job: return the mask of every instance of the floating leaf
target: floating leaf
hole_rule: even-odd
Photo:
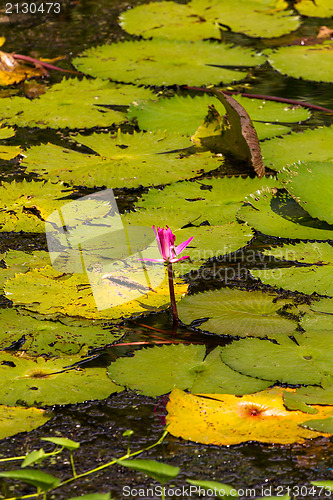
[[[268,61],[275,69],[284,75],[319,82],[326,82],[331,83],[333,80],[333,41],[330,40],[316,45],[297,45],[282,47],[268,53]]]
[[[161,189],[151,189],[138,200],[135,207],[137,212],[124,215],[124,223],[151,226],[158,221],[160,226],[167,224],[172,220],[172,228],[177,229],[190,223],[197,226],[207,221],[210,226],[225,224],[235,220],[236,213],[242,207],[245,197],[265,186],[274,188],[280,184],[273,178],[256,179],[236,177],[224,177],[222,178],[201,179],[197,181],[172,184]],[[195,237],[192,243],[196,243]]]
[[[308,405],[333,405],[333,393],[332,376],[327,376],[322,378],[321,383],[321,387],[315,386],[299,387],[295,392],[286,394],[284,396],[285,405],[291,409],[301,409],[301,406],[304,405],[311,409]]]
[[[275,269],[251,270],[252,274],[263,282],[290,290],[297,291],[310,294],[314,292],[325,295],[333,295],[333,287],[332,283],[333,271],[333,247],[328,243],[312,243],[308,242],[294,245],[288,245],[264,252],[270,254],[278,258],[284,258],[295,261],[307,263],[312,263],[315,265],[304,267],[286,267]]]
[[[333,434],[333,417],[328,417],[324,419],[312,419],[302,424],[299,425],[304,428],[323,433],[328,433]]]
[[[332,4],[330,0],[316,0],[315,2],[311,0],[296,0],[295,8],[301,15],[315,17],[333,17],[333,8]]]
[[[45,492],[59,485],[61,480],[49,474],[39,470],[30,470],[26,469],[26,470],[19,469],[10,471],[0,472],[0,477],[4,477],[10,479],[20,480],[37,488]]]
[[[79,80],[75,78],[68,79],[64,78],[61,83],[55,84],[37,99],[33,100],[21,97],[17,97],[2,99],[3,109],[3,118],[6,123],[14,124],[19,126],[63,128],[69,127],[73,128],[106,127],[124,120],[124,114],[119,111],[112,110],[109,106],[120,105],[125,106],[138,99],[147,99],[153,95],[150,90],[133,86],[116,84],[99,79],[87,79]]]
[[[199,345],[191,345],[187,346],[179,344],[139,350],[133,358],[119,358],[108,367],[108,376],[118,384],[122,379],[124,385],[128,388],[139,391],[148,396],[155,396],[165,394],[169,392],[175,387],[183,389],[191,387],[194,380],[196,367],[202,362],[205,354],[205,346]],[[154,374],[152,377],[152,370]]]
[[[5,349],[17,342],[23,337],[24,341],[22,348],[27,352],[31,354],[41,354],[54,355],[63,353],[70,354],[77,354],[84,345],[94,348],[109,344],[120,338],[124,334],[121,330],[117,333],[113,330],[103,329],[102,325],[92,324],[84,326],[69,326],[57,321],[49,321],[37,319],[28,315],[24,315],[14,308],[0,309],[0,348]]]
[[[0,130],[0,138],[1,140],[10,138],[14,136],[15,136],[15,130],[14,128],[6,127],[1,127]]]
[[[89,187],[104,186],[108,188],[123,187],[138,187],[142,185],[157,185],[183,179],[195,177],[205,172],[217,169],[221,163],[221,159],[215,158],[209,153],[186,155],[174,152],[191,146],[189,139],[178,134],[169,135],[163,132],[147,133],[122,134],[119,132],[116,137],[106,134],[94,134],[90,136],[76,136],[75,139],[82,144],[94,150],[99,155],[84,154],[51,144],[33,147],[26,152],[26,157],[22,163],[28,171],[77,185],[84,185]]]
[[[195,392],[208,390],[212,392],[229,392],[239,394],[258,391],[267,387],[270,383],[240,374],[232,370],[221,361],[219,347],[212,352],[205,358],[205,347],[197,345],[184,345],[180,344],[139,350],[134,357],[119,358],[108,367],[108,376],[118,384],[124,385],[129,389],[138,391],[149,396],[155,396],[165,394],[171,391],[176,387],[182,389],[188,389]],[[154,377],[150,376],[153,370]]]
[[[248,441],[258,441],[266,443],[277,443],[286,444],[296,442],[302,442],[306,439],[315,437],[321,434],[301,428],[299,424],[312,418],[311,415],[298,411],[287,411],[284,406],[282,396],[286,389],[278,388],[272,389],[241,397],[229,395],[206,394],[195,396],[176,389],[171,393],[167,408],[168,413],[166,420],[169,432],[174,436],[205,444],[226,445],[237,444]],[[324,408],[318,407],[319,418],[325,418],[333,413],[333,407]]]
[[[179,39],[194,40],[205,38],[219,37],[218,25],[227,26],[233,31],[244,33],[249,36],[258,37],[277,37],[297,29],[299,25],[299,18],[293,15],[292,11],[286,10],[288,6],[286,1],[278,2],[274,0],[267,1],[261,0],[251,1],[235,0],[231,3],[226,0],[215,2],[208,0],[193,0],[184,5],[179,5],[172,2],[162,2],[158,7],[153,3],[137,6],[123,13],[120,18],[121,26],[130,33],[147,37],[163,37]],[[242,12],[241,17],[238,12]]]
[[[28,432],[45,424],[50,419],[52,415],[44,410],[33,408],[24,408],[12,407],[1,405],[0,408],[0,439],[3,439],[21,432]]]
[[[258,291],[249,292],[235,289],[224,288],[220,290],[210,291],[187,296],[179,304],[178,308],[180,320],[186,324],[190,324],[194,321],[202,319],[201,328],[220,335],[268,337],[275,337],[279,334],[290,334],[296,329],[296,323],[278,314],[282,309],[286,305],[287,301],[277,301],[278,295],[274,294],[269,294]]]
[[[129,33],[143,36],[147,38],[152,37],[161,37],[171,39],[194,41],[209,38],[220,38],[220,33],[218,25],[211,19],[205,19],[199,10],[192,7],[190,2],[186,5],[168,1],[161,1],[163,2],[139,5],[122,13],[120,16],[119,22],[123,29]]]
[[[2,183],[0,187],[0,204],[1,208],[0,213],[0,225],[1,231],[9,231],[40,232],[44,231],[45,220],[50,213],[63,204],[59,199],[68,195],[70,191],[61,184],[52,184],[50,180],[46,182],[26,181],[21,182]]]
[[[303,316],[300,321],[300,325],[306,330],[332,330],[333,314],[333,299],[325,298],[321,298],[320,300],[311,304],[310,309],[311,311]]]
[[[167,308],[170,304],[168,281],[167,277],[161,279],[161,266],[149,269],[148,277],[151,281],[159,283],[156,288],[150,290],[146,282],[141,284],[143,288],[139,298],[131,300],[131,295],[137,298],[138,292],[135,287],[122,286],[119,280],[114,281],[102,277],[100,273],[90,272],[88,281],[87,275],[78,273],[72,274],[59,273],[50,266],[44,268],[33,270],[15,277],[7,281],[5,288],[6,295],[15,304],[24,305],[25,309],[43,314],[53,318],[65,315],[95,319],[116,319],[138,315]],[[127,262],[129,277],[137,277],[142,280],[142,276],[148,278],[142,272],[142,267],[137,258],[133,262]],[[176,299],[178,300],[187,292],[187,285],[178,278],[175,282]],[[110,269],[110,275],[124,277],[123,267],[119,270],[116,263]],[[100,309],[95,305],[99,304]]]
[[[130,460],[116,460],[118,464],[137,471],[147,475],[151,477],[156,480],[163,485],[168,481],[175,478],[179,474],[180,468],[176,467],[153,460],[139,459],[132,459]]]
[[[152,40],[128,41],[88,49],[79,56],[73,60],[73,64],[81,71],[92,76],[119,81],[147,85],[201,85],[227,83],[245,78],[248,73],[247,69],[232,70],[221,66],[231,66],[250,67],[264,63],[264,57],[247,48],[215,43],[177,41],[164,39],[154,39]]]
[[[12,146],[0,145],[0,158],[4,160],[9,160],[21,154],[21,148],[18,146]]]
[[[144,101],[136,103],[132,103],[127,114],[128,119],[136,118],[140,128],[144,130],[156,131],[161,130],[167,130],[170,132],[177,132],[189,135],[193,135],[207,113],[208,106],[214,104],[221,115],[225,114],[225,109],[223,105],[212,96],[206,93],[201,96],[182,96],[176,95],[171,98],[161,98],[157,100]],[[277,122],[291,123],[306,120],[310,117],[309,111],[303,107],[292,107],[276,102],[245,98],[240,95],[232,96],[245,108],[250,116],[257,131],[259,139],[267,138],[271,134],[279,135],[286,132],[288,128],[281,125],[273,125]]]
[[[8,250],[2,257],[5,263],[6,267],[4,268],[0,268],[0,287],[2,288],[6,280],[13,277],[18,273],[23,273],[34,267],[43,267],[50,264],[50,258],[48,252],[42,251],[36,251],[33,253],[28,253],[20,251],[14,250]]]
[[[113,393],[121,391],[122,387],[116,385],[106,376],[104,368],[83,368],[66,370],[65,368],[83,360],[81,355],[67,357],[47,359],[42,357],[32,358],[26,355],[17,356],[9,353],[2,353],[0,357],[0,387],[1,393],[0,400],[2,404],[14,405],[24,403],[28,405],[47,405],[76,403],[88,400],[103,399]]]
[[[333,225],[333,220],[332,199],[331,195],[333,191],[333,161],[326,162],[300,162],[284,168],[280,172],[278,177],[282,184],[297,201],[309,212],[311,216],[326,221]]]
[[[281,171],[283,167],[299,162],[325,161],[332,160],[333,155],[331,146],[333,138],[333,126],[313,129],[309,129],[298,133],[293,132],[289,135],[283,138],[276,138],[266,141],[262,145],[262,152],[265,166],[277,171]]]
[[[295,205],[294,201],[291,197],[281,193],[276,198],[273,191],[265,188],[247,198],[249,204],[240,209],[238,213],[239,219],[246,222],[257,230],[266,235],[286,238],[301,239],[314,239],[321,240],[332,239],[333,235],[332,230],[313,227],[310,224],[304,225],[299,222],[295,223],[287,219],[286,214],[290,201]],[[303,218],[308,214],[304,211]]]
[[[293,384],[319,384],[326,373],[333,374],[333,362],[331,354],[333,347],[333,341],[331,332],[323,331],[316,331],[303,334],[294,334],[297,343],[285,337],[278,340],[279,344],[275,344],[270,341],[252,338],[242,339],[224,347],[221,354],[222,360],[233,369],[247,375],[277,382]]]

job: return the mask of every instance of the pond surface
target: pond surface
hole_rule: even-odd
[[[332,451],[333,444],[329,438],[316,438],[303,444],[271,445],[252,442],[231,446],[201,445],[168,435],[162,444],[144,453],[143,457],[161,461],[182,468],[179,477],[167,484],[171,487],[187,488],[186,479],[208,479],[223,482],[239,489],[239,498],[254,498],[272,495],[289,495],[301,498],[324,498],[311,490],[311,481],[332,479],[333,456]],[[166,397],[155,398],[139,395],[131,391],[124,391],[103,400],[71,405],[57,405],[51,408],[53,416],[44,426],[28,433],[21,433],[0,441],[0,456],[4,457],[24,454],[41,446],[41,438],[47,436],[65,436],[82,444],[75,454],[75,461],[78,472],[97,467],[125,454],[127,449],[127,439],[122,434],[129,429],[134,431],[131,441],[131,450],[147,447],[160,438],[164,431]],[[144,2],[122,2],[110,0],[63,0],[61,15],[43,15],[16,14],[1,22],[1,35],[7,39],[4,50],[40,58],[66,57],[55,64],[72,71],[72,59],[89,47],[133,38],[119,27],[117,19],[120,12]],[[235,252],[233,262],[208,261],[206,268],[210,279],[200,279],[194,273],[187,277],[190,294],[227,286],[250,290],[269,290],[269,285],[260,284],[251,277],[248,270],[262,266],[258,253],[277,243],[277,238],[258,233],[244,251]],[[254,69],[247,80],[249,92],[291,98],[333,109],[333,84],[304,81],[282,76],[267,65]],[[90,352],[99,356],[85,366],[105,367],[120,356],[126,356],[141,348],[141,343],[170,340],[171,328],[170,311],[165,311],[122,322],[120,326],[125,335],[121,342],[135,344],[122,347],[105,346]],[[123,489],[126,484],[135,490],[146,489],[137,495],[143,498],[153,498],[144,492],[147,488],[157,484],[145,476],[117,464],[105,470],[66,486],[50,494],[50,498],[65,500],[75,496],[96,492],[111,492],[113,498],[134,498],[135,494],[128,495]],[[9,144],[29,147],[48,142],[66,147],[71,144],[67,133],[53,130],[20,127]],[[29,252],[47,249],[45,234],[4,232],[0,244],[0,254],[11,249]],[[221,337],[181,325],[173,341],[205,343],[209,350],[232,341],[228,336]],[[274,39],[265,41],[230,32],[224,32],[225,41],[260,50],[274,45]],[[282,39],[285,45],[300,38],[314,37],[323,21],[317,18],[305,20],[301,28]],[[34,174],[27,174],[16,159],[2,164],[1,181],[9,181],[35,178]],[[115,189],[118,205],[122,212],[132,209],[133,205],[147,189]],[[44,470],[62,478],[70,477],[69,454],[64,461],[63,454],[53,459]],[[332,125],[332,115],[314,111],[310,121],[293,125],[296,132],[307,126]],[[0,96],[24,95],[24,84],[0,88]],[[305,217],[298,204],[290,202],[287,215],[297,221]],[[231,160],[222,167],[222,173],[234,174],[243,173],[237,162]],[[15,495],[13,488],[2,480],[0,486],[4,498]],[[42,83],[53,84],[62,80],[61,73],[52,72]],[[307,295],[283,291],[284,296],[306,303]],[[87,195],[95,190],[81,186],[75,190],[75,197]],[[28,495],[35,490],[27,486],[16,489],[16,494]],[[185,91],[174,85],[168,92],[184,96]],[[310,218],[308,224],[326,229],[324,222],[315,222]],[[7,296],[2,296],[1,307],[11,306]],[[259,258],[250,264],[247,256],[251,254]],[[186,488],[177,498],[189,498]],[[267,267],[275,267],[272,263],[267,259]],[[53,447],[43,444],[46,452]],[[11,470],[11,465],[5,464],[4,469]],[[198,494],[192,493],[191,498],[199,498]],[[154,498],[160,497],[156,490]]]

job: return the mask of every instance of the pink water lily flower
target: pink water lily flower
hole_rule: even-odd
[[[163,228],[157,227],[157,231],[154,225],[153,228],[156,238],[158,246],[162,259],[143,259],[152,262],[162,262],[173,263],[181,261],[190,257],[186,256],[178,257],[178,256],[189,244],[192,241],[193,237],[190,237],[189,239],[175,247],[174,243],[176,238],[169,227]]]

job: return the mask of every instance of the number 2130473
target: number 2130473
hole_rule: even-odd
[[[44,2],[40,3],[28,2],[22,3],[6,3],[5,10],[6,15],[15,14],[59,14],[61,11],[61,2]]]

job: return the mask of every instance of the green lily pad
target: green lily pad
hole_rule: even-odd
[[[238,215],[239,219],[246,222],[257,230],[266,235],[286,238],[299,239],[310,239],[325,240],[333,238],[333,231],[329,229],[321,229],[308,225],[304,225],[299,222],[295,223],[287,218],[288,208],[288,204],[291,202],[295,204],[294,200],[288,195],[281,193],[276,198],[272,190],[265,188],[247,198],[249,204],[244,206],[239,210]],[[305,216],[309,214],[304,212]],[[317,223],[315,218],[314,223]]]
[[[319,82],[326,82],[331,83],[333,80],[333,41],[329,40],[317,45],[298,45],[282,47],[268,53],[268,61],[275,69],[284,75]]]
[[[328,17],[328,18],[333,16],[333,6],[331,0],[316,0],[315,2],[311,0],[298,0],[295,5],[295,8],[301,15],[315,17]]]
[[[10,127],[1,127],[0,130],[0,139],[7,139],[12,137],[15,136],[15,129]]]
[[[333,181],[333,161],[327,161],[325,162],[300,162],[284,168],[279,173],[278,177],[282,184],[295,199],[309,212],[311,216],[328,222],[333,225],[333,207],[332,203]]]
[[[0,400],[2,404],[17,405],[22,403],[33,406],[76,403],[91,400],[107,398],[110,394],[124,390],[119,385],[115,385],[106,375],[104,368],[84,368],[63,370],[67,367],[82,360],[82,355],[70,356],[64,356],[60,358],[52,358],[47,360],[43,357],[33,358],[22,355],[18,356],[8,353],[2,353],[0,357],[0,383],[1,393]]]
[[[21,164],[26,167],[28,172],[34,172],[52,179],[58,179],[74,185],[84,185],[89,187],[104,186],[108,188],[123,187],[138,187],[142,185],[157,185],[183,179],[196,177],[201,173],[217,169],[221,163],[221,158],[215,158],[209,153],[201,153],[184,156],[184,152],[180,153],[173,152],[192,146],[189,139],[178,134],[169,135],[163,132],[151,133],[119,134],[115,137],[108,134],[94,134],[90,136],[75,136],[76,141],[94,150],[99,155],[84,154],[51,144],[33,147],[26,152],[26,157]]]
[[[164,37],[176,39],[195,40],[214,37],[219,38],[218,24],[221,23],[230,27],[232,31],[240,32],[252,37],[277,37],[295,30],[299,27],[299,18],[289,11],[287,2],[268,1],[260,0],[255,1],[235,0],[231,3],[226,0],[215,2],[211,0],[192,0],[185,5],[181,5],[170,2],[161,2],[158,6],[154,3],[138,6],[123,13],[120,18],[121,27],[130,33],[147,37]],[[238,12],[242,12],[241,17]]]
[[[143,36],[147,38],[154,37],[159,37],[171,39],[194,41],[210,38],[220,38],[220,31],[218,25],[211,20],[203,18],[200,12],[192,7],[190,1],[187,5],[166,1],[139,5],[122,13],[119,19],[119,23],[123,29],[129,33]]]
[[[299,387],[295,392],[291,393],[284,393],[284,399],[285,405],[289,408],[294,407],[291,409],[297,409],[299,405],[303,404],[308,405],[333,405],[333,395],[332,376],[325,376],[321,382],[321,386],[315,386]]]
[[[325,433],[328,433],[333,434],[333,417],[328,417],[325,419],[314,419],[308,420],[302,424],[300,424],[300,426],[308,429]],[[324,486],[324,484],[322,483],[317,482],[316,484],[319,486]]]
[[[315,292],[324,295],[333,295],[333,247],[328,243],[312,243],[308,242],[294,245],[287,245],[266,251],[263,253],[272,255],[277,258],[284,258],[288,260],[314,264],[313,266],[301,267],[286,267],[275,269],[251,270],[252,275],[264,282],[271,285],[281,287],[290,290],[311,294]]]
[[[39,313],[53,319],[68,315],[81,318],[106,320],[118,319],[165,309],[170,305],[168,282],[165,270],[158,266],[149,269],[145,275],[142,271],[142,264],[134,257],[132,261],[128,260],[126,269],[128,278],[135,278],[134,282],[135,286],[130,287],[127,283],[122,285],[121,279],[124,275],[124,270],[119,268],[117,261],[110,266],[110,279],[102,273],[94,272],[89,273],[89,280],[86,274],[77,273],[73,274],[60,273],[50,266],[30,271],[24,274],[19,274],[5,283],[5,294],[14,304],[23,306],[27,310]],[[187,285],[180,279],[176,279],[175,284],[176,299],[179,300],[187,290]],[[154,288],[148,287],[147,283],[153,284]],[[144,278],[146,279],[145,283],[138,281]]]
[[[22,152],[20,147],[18,146],[12,146],[0,145],[0,158],[4,160],[9,160],[16,157],[17,156]]]
[[[221,348],[216,348],[208,354],[197,370],[196,377],[190,391],[195,394],[210,394],[214,393],[239,395],[250,394],[266,389],[271,385],[271,382],[247,376],[233,370],[222,361],[221,356]]]
[[[57,321],[50,321],[38,319],[24,314],[14,308],[0,309],[0,348],[5,349],[11,346],[14,342],[18,342],[24,336],[25,341],[21,348],[25,351],[31,354],[37,354],[58,355],[62,353],[71,354],[77,354],[84,345],[94,348],[110,344],[124,335],[121,329],[117,332],[104,329],[102,325],[98,325],[92,324],[84,326],[69,326]]]
[[[26,181],[20,182],[2,183],[0,187],[0,225],[1,231],[9,231],[40,232],[44,231],[45,224],[45,220],[49,214],[53,212],[56,208],[60,207],[62,203],[59,199],[68,195],[71,192],[61,184],[52,184],[50,180],[46,182]]]
[[[265,166],[277,171],[281,171],[283,167],[296,163],[301,162],[325,161],[333,159],[332,145],[333,137],[333,126],[318,128],[297,133],[292,132],[291,134],[283,138],[274,138],[268,141],[262,142],[262,153],[264,160]]]
[[[0,268],[0,290],[6,281],[14,276],[19,273],[24,273],[31,269],[35,267],[43,267],[50,264],[50,260],[49,253],[44,251],[36,251],[32,253],[28,253],[20,251],[14,250],[10,250],[2,256],[6,266],[5,268]]]
[[[78,57],[73,60],[73,64],[81,71],[92,76],[119,81],[147,85],[201,85],[225,83],[242,80],[246,77],[248,70],[241,67],[257,66],[264,62],[264,57],[247,48],[228,45],[196,41],[192,42],[162,39],[155,39],[151,40],[129,41],[87,49]],[[240,66],[238,71],[226,68],[221,66]]]
[[[313,303],[310,307],[310,312],[303,315],[300,321],[300,325],[305,331],[312,330],[326,330],[333,331],[333,299],[326,298],[322,298],[317,302]]]
[[[279,340],[280,344],[275,344],[267,340],[251,338],[235,341],[231,344],[224,347],[221,354],[222,360],[233,369],[250,376],[282,383],[312,385],[320,384],[323,376],[327,374],[333,374],[333,360],[331,355],[333,347],[332,333],[325,331],[294,335],[296,343],[284,336]]]
[[[203,319],[199,328],[221,335],[264,337],[274,338],[282,334],[292,334],[298,325],[293,321],[285,318],[279,314],[288,301],[276,301],[278,295],[265,293],[258,291],[250,292],[234,289],[225,288],[220,290],[210,291],[187,296],[179,304],[178,309],[180,320],[186,324]]]
[[[155,100],[143,101],[131,104],[127,114],[128,119],[136,118],[139,126],[142,130],[158,131],[159,130],[167,130],[170,132],[177,132],[189,135],[193,135],[207,114],[208,106],[213,104],[221,115],[225,114],[225,109],[221,102],[206,93],[201,96],[180,96],[176,95],[170,99],[162,98]],[[281,122],[290,123],[307,120],[310,116],[309,112],[306,108],[286,106],[280,103],[246,98],[239,95],[232,96],[245,108],[253,121],[260,140],[261,139],[285,133],[290,129],[282,125],[275,124]]]
[[[125,85],[119,85],[99,79],[90,80],[73,78],[69,79],[64,78],[61,83],[55,84],[37,99],[32,100],[22,97],[17,97],[2,99],[3,111],[2,115],[5,122],[25,127],[26,126],[44,128],[48,127],[55,128],[74,128],[107,127],[115,123],[119,123],[125,119],[124,113],[109,108],[104,106],[120,105],[125,106],[138,99],[146,99],[152,97],[153,93],[148,89]]]
[[[0,408],[0,440],[14,435],[21,432],[28,432],[45,424],[50,419],[52,415],[44,410],[33,408],[25,408],[13,407],[1,405]]]
[[[242,375],[230,369],[220,359],[220,348],[215,349],[205,358],[205,347],[201,345],[189,345],[175,344],[169,346],[155,347],[138,351],[133,357],[119,358],[108,367],[108,375],[116,383],[124,385],[129,389],[139,391],[146,395],[153,396],[165,394],[171,391],[176,387],[180,389],[189,389],[193,392],[199,392],[206,391],[210,393],[233,393],[242,394],[254,392],[268,387],[268,382]]]
[[[224,224],[235,220],[236,213],[241,207],[247,195],[257,191],[265,186],[273,188],[279,185],[275,178],[258,178],[225,177],[221,178],[204,179],[199,181],[175,183],[160,189],[151,189],[138,200],[135,207],[137,211],[125,215],[124,223],[150,226],[158,224],[160,227],[166,224],[171,225],[171,219],[173,229],[179,228],[190,223],[197,226],[207,221],[211,226]]]

